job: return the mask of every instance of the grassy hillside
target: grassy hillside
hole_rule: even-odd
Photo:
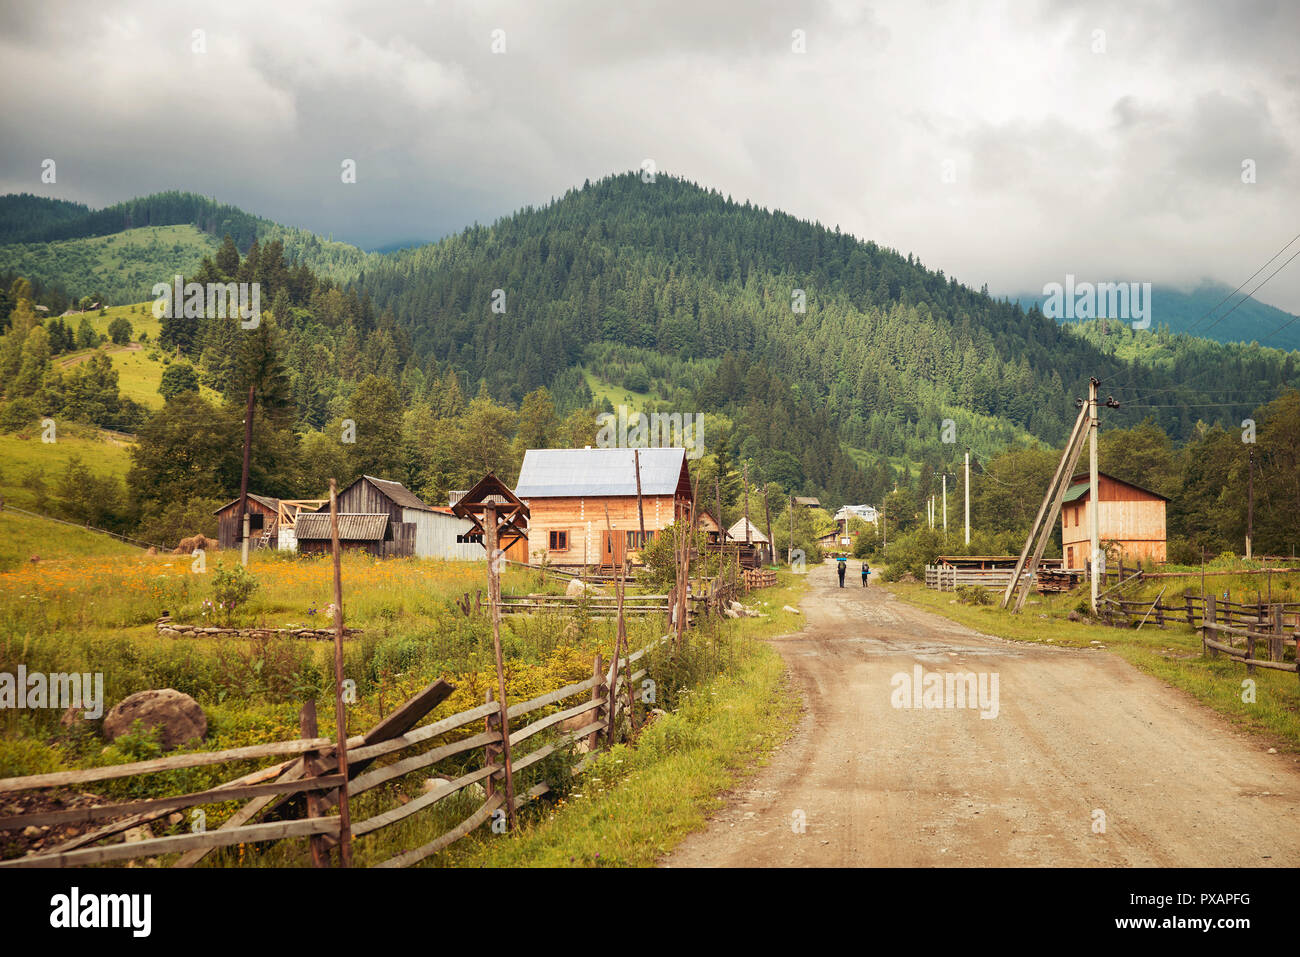
[[[0,247],[0,271],[11,271],[44,284],[58,284],[74,299],[89,295],[109,303],[135,302],[149,295],[154,283],[170,281],[176,273],[190,274],[197,268],[203,257],[214,254],[219,244],[218,239],[204,233],[192,225],[139,227],[112,235],[38,243],[13,244]]]
[[[39,559],[38,563],[118,556],[127,557],[141,554],[141,549],[122,542],[106,534],[72,526],[43,518],[34,517],[6,509],[0,513],[0,573],[8,572]]]

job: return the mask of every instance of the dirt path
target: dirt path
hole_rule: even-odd
[[[804,700],[807,710],[796,734],[703,831],[689,837],[662,862],[668,866],[1300,866],[1300,762],[1294,754],[1268,754],[1266,744],[1239,731],[1188,697],[1105,652],[1059,649],[991,638],[895,599],[874,583],[865,591],[851,579],[840,591],[829,566],[812,569],[805,631],[775,641]],[[978,709],[895,708],[893,675],[912,674],[918,665],[925,671],[998,674],[998,714],[984,719]],[[1104,812],[1105,833],[1093,833],[1097,811]]]

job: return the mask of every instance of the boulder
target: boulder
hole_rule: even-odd
[[[782,607],[784,611],[791,612],[797,614],[801,614],[800,610],[789,605],[786,605]]]
[[[589,594],[594,596],[603,594],[600,588],[593,584],[589,584],[581,580],[574,578],[567,584],[565,595],[571,597],[579,597],[585,594]]]
[[[112,741],[131,730],[133,723],[139,719],[145,728],[161,727],[161,743],[164,750],[171,750],[181,745],[206,736],[207,722],[203,710],[193,698],[174,689],[167,688],[142,691],[129,696],[111,709],[103,721],[103,734],[107,740]]]

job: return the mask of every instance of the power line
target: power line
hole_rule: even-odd
[[[1227,295],[1221,300],[1205,314],[1193,322],[1185,331],[1190,334],[1195,328],[1200,323],[1219,308],[1225,302],[1238,292],[1284,252],[1290,245],[1300,238],[1300,232],[1294,237],[1293,237],[1266,262],[1234,290]],[[1245,297],[1227,313],[1217,319],[1207,327],[1207,330],[1220,322],[1225,318],[1243,302],[1252,296],[1255,290],[1251,290],[1253,291]],[[1260,287],[1256,286],[1256,290]]]

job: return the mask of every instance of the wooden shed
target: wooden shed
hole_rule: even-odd
[[[363,549],[372,554],[385,557],[411,557],[433,552],[437,538],[432,509],[398,482],[363,475],[337,495],[337,504],[340,521],[340,547]],[[319,512],[298,516],[296,535],[299,550],[307,554],[330,550],[331,539],[327,504]],[[324,522],[316,517],[324,515]]]
[[[581,449],[529,449],[525,454],[515,494],[529,506],[529,552],[533,564],[544,559],[555,565],[575,567],[638,563],[641,544],[636,462],[640,467],[640,504],[647,540],[679,518],[689,518],[692,495],[685,448],[589,448]]]
[[[1099,539],[1103,547],[1112,546],[1119,554],[1111,556],[1136,564],[1146,561],[1164,562],[1166,557],[1166,497],[1152,491],[1103,473],[1099,473],[1098,484],[1099,510]],[[1085,473],[1074,477],[1063,499],[1061,516],[1064,563],[1067,569],[1084,569],[1089,562],[1091,509],[1089,476]]]
[[[250,547],[266,537],[271,547],[277,547],[279,499],[250,493],[248,495],[248,508],[250,519]],[[238,548],[242,546],[242,514],[240,508],[240,499],[237,497],[214,511],[218,521],[218,537],[219,549]]]

